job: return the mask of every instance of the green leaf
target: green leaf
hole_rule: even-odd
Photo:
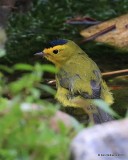
[[[95,105],[103,110],[113,116],[120,118],[120,116],[111,108],[109,106],[105,101],[101,100],[95,100],[93,101],[94,105]]]
[[[0,112],[4,110],[8,107],[9,103],[9,100],[5,98],[2,98],[1,96],[0,101],[0,105],[1,103],[0,108]]]
[[[46,85],[40,85],[40,88],[45,91],[53,95],[55,95],[56,91],[50,87]]]
[[[57,68],[56,68],[52,65],[51,65],[45,64],[47,65],[42,65],[42,70],[47,72],[56,73],[57,73]]]
[[[20,70],[33,71],[33,66],[32,66],[28,64],[24,64],[20,63],[15,65],[12,67],[16,70]]]
[[[6,53],[5,49],[1,49],[0,47],[0,57],[3,57]]]
[[[40,98],[40,90],[36,88],[32,88],[31,90],[32,96],[33,94],[33,99],[36,98]]]
[[[0,69],[9,73],[13,73],[13,69],[8,67],[4,65],[0,65]]]

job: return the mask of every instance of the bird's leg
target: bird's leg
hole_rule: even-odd
[[[74,103],[74,107],[76,105],[77,108],[78,106],[84,110],[86,114],[88,114],[90,122],[93,124],[100,124],[108,121],[112,121],[113,119],[114,118],[107,113],[93,104],[93,100],[91,99],[85,99],[79,96],[75,97],[70,99],[70,100],[73,105]]]
[[[95,124],[93,116],[93,114],[89,114],[89,120],[90,124],[93,124],[91,125]]]
[[[94,123],[93,117],[93,113],[97,112],[97,110],[95,106],[93,105],[92,104],[92,100],[88,100],[84,99],[79,96],[73,98],[71,98],[70,101],[73,105],[74,103],[74,107],[76,104],[77,108],[78,106],[83,109],[83,112],[84,110],[86,114],[88,114],[90,121],[90,122]]]

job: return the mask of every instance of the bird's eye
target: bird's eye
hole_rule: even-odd
[[[53,53],[56,54],[58,53],[58,50],[53,50]]]

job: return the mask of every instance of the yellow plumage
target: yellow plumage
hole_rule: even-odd
[[[56,40],[49,43],[51,44],[46,48],[42,52],[44,57],[45,57],[50,61],[54,63],[58,69],[58,72],[56,76],[57,88],[57,92],[56,97],[60,103],[61,102],[65,107],[71,106],[72,107],[83,107],[87,114],[88,113],[91,120],[93,119],[95,123],[100,123],[111,120],[112,118],[107,114],[93,106],[92,101],[94,99],[102,99],[109,104],[113,104],[113,98],[106,84],[102,79],[100,71],[95,62],[91,60],[85,52],[77,45],[72,41],[68,40]]]

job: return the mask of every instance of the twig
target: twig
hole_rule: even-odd
[[[128,73],[128,69],[125,69],[123,70],[114,71],[110,72],[102,73],[102,76],[108,76],[117,74]]]
[[[98,37],[103,35],[115,29],[116,29],[116,25],[115,24],[102,30],[94,34],[89,37],[82,40],[81,43],[90,41],[95,39],[98,38]]]
[[[125,70],[121,70],[109,72],[102,73],[102,76],[106,77],[109,76],[113,75],[124,74],[128,73],[128,69],[123,69]],[[50,80],[46,83],[52,86],[55,86],[56,82],[56,80],[54,79],[52,80]]]

